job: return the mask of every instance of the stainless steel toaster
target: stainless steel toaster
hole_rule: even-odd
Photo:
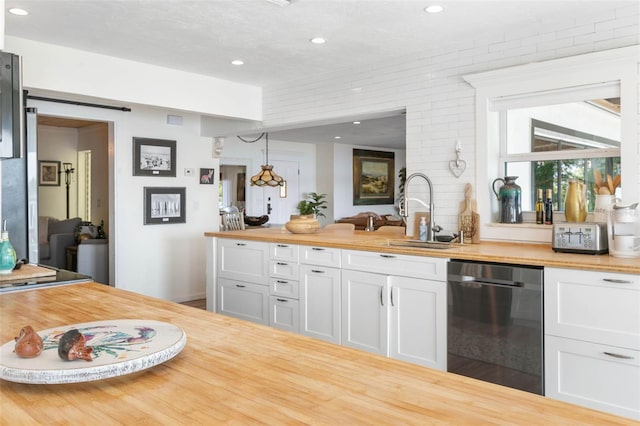
[[[606,223],[578,223],[566,222],[568,223],[553,224],[552,245],[553,251],[560,252],[578,253],[589,254],[603,254],[608,252],[608,248],[607,227]]]

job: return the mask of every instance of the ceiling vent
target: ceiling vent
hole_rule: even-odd
[[[271,3],[282,7],[287,6],[295,2],[297,0],[266,0]]]

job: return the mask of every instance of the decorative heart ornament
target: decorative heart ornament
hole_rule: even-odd
[[[462,175],[466,168],[466,161],[464,160],[452,160],[449,162],[449,166],[450,170],[455,177],[458,178]]]

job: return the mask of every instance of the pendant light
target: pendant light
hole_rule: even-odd
[[[261,166],[261,171],[250,178],[250,185],[253,186],[272,186],[270,187],[284,186],[285,182],[283,178],[276,174],[273,170],[273,166],[269,164],[268,155],[268,145],[269,141],[268,136],[268,132],[263,132],[258,138],[252,141],[248,141],[238,136],[238,138],[244,142],[251,143],[259,141],[264,136],[266,139],[265,164]]]

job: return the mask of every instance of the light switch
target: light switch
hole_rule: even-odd
[[[194,175],[195,172],[193,168],[185,168],[184,171],[184,175],[186,176],[190,176]]]

